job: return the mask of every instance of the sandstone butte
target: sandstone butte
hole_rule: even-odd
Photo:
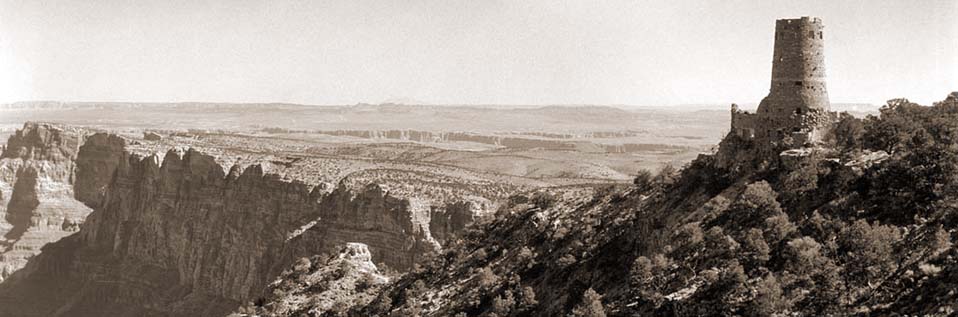
[[[26,265],[0,283],[0,316],[65,316],[224,315],[260,295],[270,281],[299,257],[335,252],[350,241],[367,244],[374,261],[402,271],[410,268],[427,253],[438,250],[441,244],[464,228],[483,208],[493,208],[487,199],[474,195],[461,199],[414,196],[415,191],[387,190],[398,185],[368,183],[344,176],[317,176],[295,170],[303,166],[270,164],[267,160],[225,149],[209,148],[184,148],[167,139],[156,142],[48,124],[27,123],[8,143],[0,171],[6,217],[0,220],[5,235],[2,266],[14,269]],[[36,249],[48,242],[41,253]],[[17,240],[16,231],[24,231]]]

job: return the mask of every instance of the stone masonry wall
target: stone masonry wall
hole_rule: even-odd
[[[823,27],[821,20],[817,18],[804,17],[800,19],[786,19],[778,20],[776,24],[775,43],[773,57],[773,65],[770,92],[759,107],[759,112],[769,115],[786,115],[792,113],[800,114],[811,109],[829,110],[829,105],[825,82]]]
[[[836,116],[831,112],[825,82],[823,27],[822,21],[817,18],[803,17],[798,19],[781,19],[776,22],[776,26],[771,85],[768,96],[763,99],[755,113],[740,111],[734,104],[732,108],[732,133],[771,146],[782,145],[790,147],[798,147],[821,140]]]

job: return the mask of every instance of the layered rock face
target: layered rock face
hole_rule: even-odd
[[[253,162],[224,165],[222,158],[192,150],[172,150],[163,155],[132,149],[128,141],[112,135],[96,134],[87,139],[76,159],[76,198],[95,210],[87,219],[79,233],[50,245],[24,269],[0,285],[0,315],[38,316],[43,315],[95,316],[186,315],[208,316],[225,315],[241,303],[256,299],[267,283],[298,258],[320,253],[332,253],[349,241],[368,244],[373,261],[401,270],[409,269],[423,254],[439,249],[439,243],[430,235],[430,209],[413,206],[407,198],[394,197],[374,183],[356,188],[343,184],[334,188],[312,185],[282,177]],[[442,238],[448,238],[465,225],[458,215],[455,221],[443,221]],[[451,203],[450,212],[462,212],[460,204]],[[446,206],[438,206],[435,213],[445,214]]]
[[[74,199],[73,191],[74,165],[73,160],[83,136],[79,131],[46,124],[28,123],[8,140],[7,146],[0,156],[0,282],[24,266],[30,258],[39,253],[43,245],[56,241],[79,230],[79,225],[92,210]]]

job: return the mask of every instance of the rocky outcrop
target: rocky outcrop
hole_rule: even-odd
[[[74,129],[68,129],[50,124],[29,122],[8,139],[6,147],[0,158],[19,158],[25,160],[43,160],[57,162],[72,160],[75,156],[83,138],[83,134]]]
[[[126,140],[113,135],[97,134],[88,139],[78,151],[76,162],[77,167],[75,191],[77,199],[94,208],[98,208],[103,200],[105,194],[118,166],[123,162]]]
[[[451,240],[455,239],[467,226],[475,221],[480,212],[475,204],[468,202],[461,202],[448,205],[441,209],[438,208],[431,210],[430,221],[430,232],[435,239],[444,245]]]
[[[68,129],[48,124],[29,123],[8,139],[8,145],[0,156],[0,282],[24,266],[30,258],[37,254],[45,244],[56,241],[79,230],[79,225],[92,210],[75,199],[73,191],[74,167],[73,159],[76,155],[78,146],[82,141],[82,134],[78,130]]]
[[[313,254],[331,253],[350,241],[367,244],[374,261],[401,270],[408,269],[426,253],[439,249],[439,244],[431,235],[429,209],[411,205],[409,198],[392,196],[380,186],[373,184],[356,187],[342,184],[334,188],[289,179],[255,162],[239,162],[227,167],[219,157],[194,150],[171,150],[162,155],[133,149],[125,139],[107,134],[96,134],[87,139],[76,160],[76,198],[95,209],[87,219],[79,233],[49,246],[23,270],[0,285],[0,315],[38,316],[43,315],[97,316],[166,315],[223,315],[235,309],[240,303],[257,298],[268,282],[296,259]],[[444,226],[443,236],[450,236],[458,225]]]
[[[390,281],[389,277],[383,274],[372,261],[371,254],[366,245],[359,243],[349,243],[333,256],[326,258],[320,255],[309,258],[300,258],[292,267],[285,270],[280,277],[269,285],[266,297],[240,309],[238,313],[230,316],[321,316],[326,313],[343,313],[348,306],[368,304],[378,293],[379,289]]]

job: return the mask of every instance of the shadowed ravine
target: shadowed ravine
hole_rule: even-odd
[[[37,170],[30,168],[26,168],[18,171],[17,180],[13,187],[11,198],[8,204],[5,219],[13,227],[4,235],[4,239],[11,241],[20,239],[30,226],[30,217],[32,213],[39,205],[39,201],[36,190],[37,182]]]

